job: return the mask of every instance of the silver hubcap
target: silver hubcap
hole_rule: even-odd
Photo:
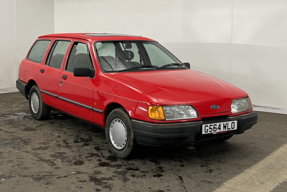
[[[39,98],[36,92],[33,92],[31,96],[31,108],[33,112],[33,113],[37,113],[39,110]]]
[[[109,135],[112,145],[117,149],[122,149],[126,146],[127,142],[127,131],[126,127],[124,123],[121,119],[117,118],[116,118],[111,122],[109,130]]]

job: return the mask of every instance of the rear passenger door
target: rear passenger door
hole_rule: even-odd
[[[58,98],[57,100],[59,85],[59,76],[61,72],[61,68],[67,51],[71,43],[71,41],[65,40],[55,40],[50,50],[46,60],[45,65],[41,65],[39,72],[38,78],[39,80],[39,85],[40,90],[43,94],[42,95],[43,99],[46,104],[57,108]]]
[[[84,41],[75,41],[72,46],[67,60],[65,68],[62,71],[59,78],[60,82],[59,91],[59,99],[61,110],[86,120],[93,122],[93,108],[92,108],[94,104],[93,99],[93,91],[94,89],[93,78],[87,77],[75,77],[73,74],[74,68],[87,68],[94,69],[94,67],[90,53],[90,46],[88,42]]]

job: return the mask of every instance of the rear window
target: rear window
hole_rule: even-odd
[[[28,59],[35,62],[40,63],[41,63],[45,54],[47,50],[49,45],[50,45],[51,40],[39,40],[35,42],[33,46],[28,55],[27,59]]]

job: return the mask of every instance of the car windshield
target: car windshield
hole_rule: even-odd
[[[116,72],[139,71],[155,70],[176,69],[187,69],[187,67],[183,64],[178,59],[162,46],[159,43],[151,41],[103,41],[101,42],[95,42],[95,48],[97,52],[101,67],[104,72]]]

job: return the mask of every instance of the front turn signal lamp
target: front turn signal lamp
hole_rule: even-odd
[[[165,116],[164,111],[162,106],[149,106],[148,112],[149,118],[156,120],[165,120]]]

